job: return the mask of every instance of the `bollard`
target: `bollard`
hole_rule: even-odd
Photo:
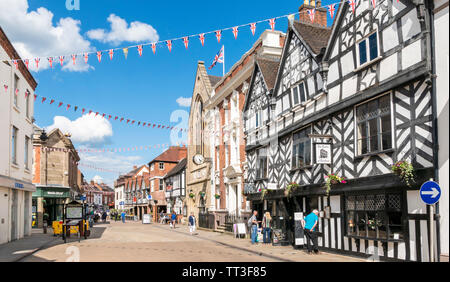
[[[47,222],[44,222],[43,227],[43,234],[47,234]]]

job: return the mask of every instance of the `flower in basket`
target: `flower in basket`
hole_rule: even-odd
[[[406,161],[398,161],[391,167],[391,171],[396,174],[409,186],[411,186],[414,181],[415,176],[414,173],[414,168],[412,164]]]
[[[200,197],[203,197],[201,198],[205,197],[206,193],[202,191],[200,192],[199,193]]]
[[[196,197],[195,196],[195,194],[191,192],[190,194],[189,192],[189,197],[192,198]]]
[[[347,182],[345,178],[346,177],[340,177],[335,174],[332,173],[325,176],[326,183],[325,184],[327,190],[326,191],[326,192],[328,196],[331,189],[331,185],[342,184],[346,184]]]
[[[290,196],[294,190],[300,187],[300,185],[295,182],[292,182],[290,183],[286,186],[285,193],[286,196]]]
[[[215,194],[215,198],[218,199],[220,199],[220,194]]]
[[[260,189],[261,191],[261,199],[263,200],[268,192],[269,190],[266,188]]]

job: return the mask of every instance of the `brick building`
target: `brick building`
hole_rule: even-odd
[[[186,158],[187,154],[187,148],[183,147],[171,147],[168,149],[151,161],[150,161],[148,165],[149,169],[149,177],[148,177],[150,188],[150,192],[152,199],[150,202],[152,209],[151,210],[153,214],[153,220],[157,222],[158,217],[161,212],[167,212],[167,205],[164,184],[164,176],[174,168],[182,159]]]
[[[205,104],[206,115],[205,117],[207,134],[210,141],[211,169],[212,189],[215,196],[208,199],[208,211],[215,216],[215,228],[225,228],[226,222],[229,227],[232,221],[245,219],[250,213],[250,207],[243,194],[244,186],[244,166],[246,162],[242,115],[246,94],[254,67],[255,56],[280,56],[284,42],[285,36],[282,32],[266,30],[254,44],[251,49],[244,54],[238,62],[233,65],[229,72],[214,85],[211,97]],[[214,226],[204,226],[212,228]]]

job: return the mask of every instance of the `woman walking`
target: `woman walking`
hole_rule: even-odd
[[[264,215],[262,222],[263,234],[263,243],[266,244],[270,244],[271,240],[271,227],[272,219],[270,213],[271,212],[266,212]]]
[[[175,227],[177,216],[174,210],[171,217],[173,229],[177,228]]]

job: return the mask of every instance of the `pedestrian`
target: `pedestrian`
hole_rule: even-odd
[[[102,215],[102,219],[103,223],[106,223],[107,216],[107,212],[105,211],[103,211]]]
[[[121,216],[122,222],[125,223],[125,218],[126,214],[125,211],[122,211]]]
[[[173,228],[173,229],[177,228],[175,227],[176,223],[176,220],[177,216],[174,210],[172,213],[171,220]]]
[[[312,254],[311,245],[311,241],[312,241],[314,253],[319,255],[318,244],[318,237],[315,231],[318,223],[318,214],[319,214],[318,210],[314,209],[310,214],[306,216],[304,220],[302,220],[302,223],[307,241],[307,250],[308,254]]]
[[[190,234],[193,235],[196,229],[196,219],[193,212],[191,212],[191,215],[189,217],[188,222]]]
[[[160,224],[163,224],[164,223],[164,219],[165,215],[164,217],[164,213],[165,212],[161,211],[160,216]]]
[[[255,210],[254,209],[253,214],[248,221],[249,229],[250,227],[251,236],[251,240],[252,244],[255,244],[257,241],[258,229],[258,225],[257,216],[258,212]]]
[[[272,219],[270,214],[271,213],[267,211],[264,215],[262,222],[263,234],[263,243],[266,244],[270,244],[271,240],[271,227]]]

